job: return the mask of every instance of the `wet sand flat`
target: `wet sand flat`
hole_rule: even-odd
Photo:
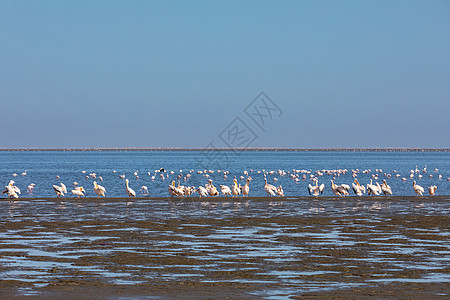
[[[383,197],[315,198],[297,197],[275,198],[196,198],[190,199],[154,198],[25,199],[17,201],[0,200],[0,298],[26,297],[46,299],[69,298],[134,298],[138,297],[210,299],[214,298],[273,299],[285,298],[300,299],[398,298],[443,299],[450,297],[450,196],[432,197]]]

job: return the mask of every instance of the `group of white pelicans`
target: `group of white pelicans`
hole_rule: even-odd
[[[355,195],[360,196],[364,195],[367,191],[368,196],[382,195],[392,195],[392,189],[384,179],[381,185],[379,183],[373,184],[372,180],[365,186],[360,184],[356,178],[351,187],[346,184],[336,185],[332,179],[331,182],[331,187],[332,191],[335,195],[343,197],[348,196],[351,189],[354,191]],[[220,195],[219,190],[213,184],[213,180],[209,179],[205,186],[200,186],[197,188],[193,186],[182,186],[178,180],[178,186],[175,185],[175,181],[172,181],[172,184],[168,186],[168,191],[172,197],[189,197],[197,192],[200,197],[212,197]],[[223,196],[229,196],[236,197],[242,194],[243,197],[248,196],[250,189],[250,182],[252,178],[248,176],[246,184],[242,186],[238,184],[236,179],[233,180],[233,185],[230,187],[226,185],[220,185],[220,190]],[[264,189],[268,197],[273,196],[284,196],[284,192],[281,184],[277,187],[267,183],[267,179],[265,175],[264,178],[265,182]],[[322,195],[325,189],[325,184],[318,185],[318,180],[315,180],[315,185],[308,184],[308,191],[310,195],[317,196]],[[425,189],[414,181],[413,186],[414,192],[419,196],[423,196]],[[428,188],[429,195],[434,196],[437,189],[437,185],[433,185]]]
[[[211,197],[220,196],[220,192],[224,196],[238,197],[239,196],[248,197],[250,190],[250,182],[253,179],[248,175],[245,185],[239,185],[235,176],[232,186],[223,185],[219,185],[219,189],[213,184],[213,180],[209,179],[205,186],[185,186],[181,185],[178,179],[178,185],[175,184],[175,179],[168,187],[168,192],[173,197],[187,197],[196,196],[193,194],[198,193],[198,197]],[[381,185],[377,182],[373,183],[372,178],[366,186],[360,184],[356,177],[351,186],[344,184],[335,184],[334,180],[331,180],[331,189],[334,194],[341,197],[349,196],[351,189],[358,196],[362,196],[367,192],[368,196],[382,195],[393,195],[392,189],[384,179]],[[269,173],[264,172],[264,180],[265,182],[264,189],[268,197],[273,196],[284,197],[284,192],[281,184],[277,187],[268,183],[266,175]],[[315,185],[308,184],[308,191],[310,195],[317,196],[322,195],[325,189],[325,183],[318,185],[318,177],[311,178]],[[7,194],[8,198],[18,198],[21,192],[12,179],[1,194]],[[68,192],[66,186],[62,183],[59,185],[53,185],[53,189],[58,197],[65,196]],[[95,181],[93,183],[93,189],[98,197],[106,197],[106,189]],[[78,197],[84,197],[86,192],[84,188],[75,182],[73,191],[71,190],[72,194]],[[129,180],[125,178],[125,191],[129,197],[136,197],[136,193],[129,185]],[[413,181],[413,189],[417,196],[422,196],[425,192],[424,188]],[[428,193],[433,197],[437,189],[437,185],[428,186]],[[148,195],[148,188],[142,185],[141,190],[142,195]],[[35,184],[30,184],[27,188],[29,194],[33,189]]]

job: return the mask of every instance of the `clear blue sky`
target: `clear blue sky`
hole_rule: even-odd
[[[5,1],[0,1],[0,55],[1,147],[202,147],[213,141],[218,141],[218,134],[236,117],[240,117],[260,136],[251,146],[287,147],[450,147],[450,1],[55,1]],[[264,133],[248,120],[243,110],[261,91],[265,92],[283,109],[283,115],[271,121]]]

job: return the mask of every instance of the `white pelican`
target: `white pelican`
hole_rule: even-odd
[[[422,186],[416,185],[416,181],[413,181],[413,188],[417,195],[418,196],[423,196],[424,190],[424,188]]]
[[[53,188],[55,192],[57,195],[57,197],[64,196],[67,192],[66,186],[62,183],[60,185],[62,186],[53,185]]]
[[[189,186],[182,186],[183,192],[183,194],[184,196],[188,196],[189,197],[191,193],[191,187]]]
[[[196,190],[195,187],[191,186],[184,186],[183,191],[185,196],[186,196],[190,197],[191,195],[191,194],[195,193]]]
[[[282,197],[284,196],[284,192],[282,187],[283,186],[279,185],[276,191],[276,194],[277,192],[278,196],[282,196]]]
[[[243,196],[247,196],[248,198],[249,190],[249,186],[250,180],[253,180],[251,179],[253,178],[249,177],[248,176],[246,184],[242,187],[242,192]]]
[[[435,185],[433,186],[428,187],[428,191],[431,196],[434,196],[437,189],[437,186]]]
[[[201,199],[202,195],[203,197],[207,197],[208,195],[208,191],[205,187],[201,186],[199,186],[199,189],[198,187],[197,191],[199,194]]]
[[[9,186],[5,186],[5,190],[1,192],[3,193],[1,194],[7,194],[8,196],[8,198],[18,198],[18,195],[11,186],[7,185]]]
[[[12,180],[11,179],[9,183],[6,187],[5,185],[5,190],[1,193],[4,194],[6,193],[8,196],[8,198],[16,198],[20,197],[17,195],[21,194],[20,189],[13,184],[16,183]]]
[[[106,190],[103,186],[99,185],[98,185],[96,181],[93,182],[94,186],[94,190],[95,192],[98,196],[98,197],[102,196],[105,197],[106,191]]]
[[[313,186],[310,183],[308,186],[308,190],[309,194],[314,196],[318,196],[323,193],[325,186],[323,182],[319,187],[318,182],[318,180],[315,180],[316,184],[317,185]]]
[[[361,185],[360,184],[356,178],[354,181],[354,183],[352,183],[352,187],[354,192],[357,196],[362,196],[365,192],[365,187]]]
[[[237,183],[237,180],[235,179],[233,180],[234,184],[235,185],[232,185],[231,189],[233,196],[234,198],[234,196],[238,196],[241,192],[241,190]]]
[[[127,193],[129,197],[136,197],[136,194],[134,190],[129,187],[129,180],[127,179],[125,180],[126,186],[126,193]]]
[[[388,185],[387,184],[386,180],[383,180],[383,184],[381,185],[381,189],[385,196],[388,195],[392,195],[392,190],[390,186]]]
[[[209,195],[210,196],[218,196],[219,194],[219,192],[218,192],[216,187],[212,184],[212,179],[209,179],[208,182],[209,183],[204,186],[207,188]]]
[[[79,199],[82,195],[84,198],[85,194],[84,196],[85,191],[83,187],[76,187],[75,189],[71,191],[74,195],[78,196]]]
[[[175,185],[175,181],[172,181],[172,184],[168,186],[168,190],[172,197],[175,196],[183,196],[184,194],[184,192],[181,188],[180,190],[180,186],[176,187]]]
[[[345,184],[341,184],[340,187],[344,188],[346,191],[348,196],[349,193],[348,193],[350,190],[351,189],[349,185]]]
[[[149,194],[149,192],[147,187],[146,186],[142,186],[140,190],[141,190],[141,194],[144,196],[150,195]]]
[[[374,185],[371,179],[370,184],[367,184],[367,189],[368,195],[372,195],[371,196],[375,195],[379,195],[381,192],[381,188],[377,182],[377,185]]]
[[[336,185],[333,180],[331,180],[332,186],[332,190],[335,195],[344,196],[349,195],[348,190],[351,188],[347,185]]]
[[[180,192],[180,195],[178,196],[184,196],[185,194],[185,186],[180,185],[180,180],[178,180],[178,187],[177,187]]]
[[[168,186],[168,191],[171,195],[172,197],[176,195],[175,189],[176,189],[175,185],[175,181],[171,181],[173,182],[169,185]]]
[[[264,190],[267,192],[268,196],[276,196],[276,192],[277,188],[274,186],[267,183],[267,179],[265,175],[264,177],[265,183]]]
[[[27,188],[27,192],[28,194],[32,194],[33,193],[35,184],[33,183],[31,183]]]
[[[226,185],[220,185],[221,191],[224,196],[229,195],[231,196],[232,194],[230,187]]]

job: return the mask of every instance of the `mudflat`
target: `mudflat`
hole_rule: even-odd
[[[276,298],[309,299],[397,298],[420,299],[442,299],[450,297],[450,196],[432,197],[383,197],[315,198],[297,197],[275,198],[212,198],[174,199],[170,198],[134,199],[123,198],[57,199],[26,199],[18,201],[0,200],[0,298],[34,298],[41,299],[82,298],[136,298],[143,297],[209,299],[237,298],[241,299]]]

